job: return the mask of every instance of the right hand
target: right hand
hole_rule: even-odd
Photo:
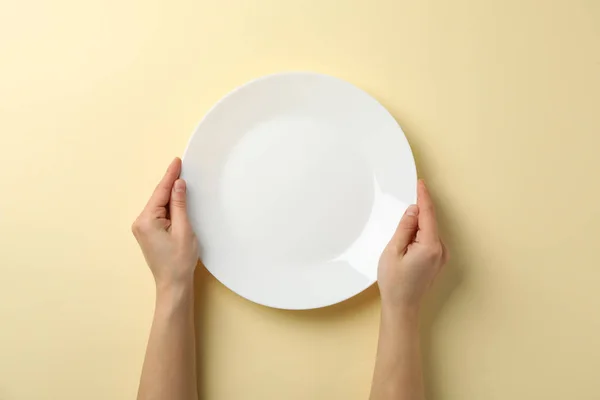
[[[378,273],[378,279],[383,307],[417,312],[423,296],[443,266],[449,260],[449,253],[438,235],[434,206],[424,182],[421,179],[418,183],[417,198],[417,204],[409,206],[402,218],[393,237],[383,252],[379,262]]]

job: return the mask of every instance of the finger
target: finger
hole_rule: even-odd
[[[391,241],[399,250],[405,250],[414,239],[418,228],[418,221],[419,207],[416,205],[410,205],[404,213],[394,234]]]
[[[146,206],[146,210],[153,210],[157,208],[164,207],[169,203],[172,188],[175,181],[179,176],[181,169],[181,161],[179,158],[175,158],[169,166],[165,174],[155,189]]]
[[[170,208],[170,214],[172,229],[178,230],[189,227],[187,212],[187,203],[186,182],[182,179],[177,179],[174,183],[169,204]]]
[[[419,238],[423,240],[423,242],[430,243],[438,241],[437,223],[433,201],[432,201],[428,190],[423,180],[419,180],[417,191],[417,202],[419,209],[418,226],[419,224]]]

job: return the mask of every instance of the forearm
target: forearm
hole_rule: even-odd
[[[378,346],[376,363],[370,400],[425,400],[421,366],[418,321],[418,311],[382,305],[380,333]]]
[[[195,348],[193,282],[188,284],[165,288],[157,288],[155,312],[143,367],[138,396],[138,400],[197,400],[197,394]]]

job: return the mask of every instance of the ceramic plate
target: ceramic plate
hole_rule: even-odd
[[[184,154],[182,176],[188,183],[189,214],[201,246],[201,257],[208,270],[228,288],[249,300],[267,306],[286,309],[311,309],[338,303],[364,290],[376,281],[378,259],[407,206],[416,201],[416,168],[411,150],[403,132],[393,117],[371,96],[347,82],[325,75],[301,72],[270,75],[247,83],[227,95],[214,106],[196,128]]]

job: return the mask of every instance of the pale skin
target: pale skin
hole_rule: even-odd
[[[378,269],[378,280],[381,296],[381,313],[379,339],[376,362],[371,391],[370,400],[425,400],[422,372],[419,339],[419,313],[423,297],[444,265],[449,260],[449,253],[438,234],[434,205],[424,182],[418,181],[417,204],[409,206],[402,218],[392,238],[381,256]]]
[[[174,159],[142,212],[133,224],[132,229],[155,279],[156,287],[156,300],[154,317],[148,342],[138,393],[138,400],[196,400],[198,396],[197,391],[195,349],[193,277],[199,254],[199,246],[188,219],[186,209],[186,184],[179,177],[181,169],[181,160]]]
[[[131,227],[156,282],[156,305],[138,392],[138,400],[198,400],[198,394],[196,377],[193,278],[199,255],[199,246],[186,212],[186,184],[180,177],[181,161],[177,157],[170,165],[145,207]],[[448,259],[448,252],[438,235],[434,207],[425,184],[419,180],[417,204],[409,207],[402,218],[396,231],[380,258],[378,276],[381,298],[381,319],[378,349],[370,400],[425,400],[419,348],[418,319],[422,298]]]

